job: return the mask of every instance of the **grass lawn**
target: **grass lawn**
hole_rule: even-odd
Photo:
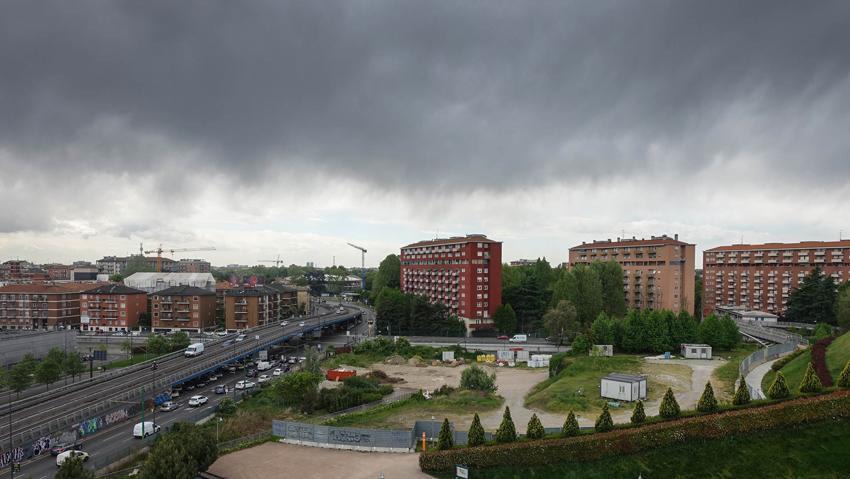
[[[747,345],[742,345],[740,348],[729,351],[718,351],[717,355],[722,357],[729,362],[717,368],[712,375],[712,381],[714,390],[719,400],[727,399],[730,403],[735,391],[735,382],[739,376],[738,370],[740,361],[759,349],[759,344],[751,344]]]
[[[148,354],[142,353],[136,353],[133,355],[132,366],[142,362],[146,360],[154,359],[160,356],[149,353]],[[126,360],[113,361],[102,366],[106,370],[113,369],[130,366],[132,362],[128,359],[124,359]]]
[[[602,399],[599,395],[599,386],[600,378],[613,372],[637,374],[641,370],[642,360],[639,356],[632,355],[616,355],[611,357],[597,358],[584,356],[568,358],[571,363],[555,377],[545,380],[533,387],[526,397],[525,406],[560,413],[566,413],[570,410],[577,412],[590,412],[601,411],[602,406],[608,399]],[[577,394],[578,390],[583,390],[583,394]]]
[[[834,479],[848,477],[847,465],[850,460],[850,425],[844,420],[815,424],[771,434],[761,434],[743,437],[735,437],[655,450],[627,456],[620,456],[597,461],[561,463],[531,467],[513,467],[474,469],[470,471],[470,479],[578,478],[585,479],[635,479],[640,475],[645,478],[683,479],[687,478],[718,479],[765,477],[781,479]],[[452,472],[433,476],[446,479],[455,477]]]
[[[386,359],[388,355],[375,352],[368,352],[370,353],[355,354],[351,353],[337,354],[327,359],[322,363],[322,367],[329,369],[335,369],[344,364],[353,367],[369,367],[376,363],[380,362]]]
[[[793,394],[799,393],[799,386],[805,374],[809,362],[811,362],[811,354],[808,350],[807,352],[794,359],[783,367],[782,372],[786,379],[789,391]],[[776,375],[776,372],[770,369],[764,377],[762,383],[762,388],[766,394]]]
[[[846,333],[833,341],[826,350],[826,363],[835,383],[837,383],[839,376],[850,359],[850,333]]]

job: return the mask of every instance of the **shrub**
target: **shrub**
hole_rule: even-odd
[[[218,408],[218,412],[221,416],[228,417],[232,416],[236,413],[237,409],[237,405],[231,397],[224,397],[220,402]]]
[[[714,412],[717,408],[717,401],[713,392],[713,388],[711,385],[710,381],[706,383],[704,391],[698,403],[697,410],[701,412]]]
[[[783,398],[788,397],[790,393],[787,386],[786,380],[784,376],[781,371],[779,371],[773,381],[767,392],[767,397],[774,399],[779,399]]]
[[[589,340],[583,336],[580,336],[573,341],[572,346],[570,353],[573,355],[586,355],[592,346]]]
[[[669,386],[661,403],[659,413],[662,418],[666,420],[678,419],[681,413],[680,407],[670,387]]]
[[[444,450],[451,449],[454,445],[451,427],[449,422],[447,418],[445,418],[440,430],[439,434],[438,445],[438,450]]]
[[[503,419],[495,434],[495,438],[498,443],[508,443],[516,441],[516,429],[511,417],[509,407],[506,407],[505,411],[503,414]]]
[[[328,345],[325,350],[329,355],[331,355],[335,353],[335,346],[331,344],[332,345]]]
[[[631,423],[636,424],[641,423],[646,420],[646,416],[642,400],[639,400],[637,403],[630,420]]]
[[[562,432],[565,436],[569,437],[578,435],[580,431],[580,427],[574,414],[572,410],[570,410],[567,418],[562,428]]]
[[[746,384],[743,374],[740,377],[740,382],[737,390],[734,396],[733,401],[733,405],[743,405],[748,404],[751,400],[749,389]]]
[[[770,368],[775,371],[780,371],[784,366],[797,357],[807,352],[811,348],[806,348],[804,349],[798,349],[774,362]]]
[[[608,409],[608,405],[607,403],[603,405],[603,411],[597,419],[595,423],[595,430],[598,432],[605,432],[610,431],[613,427],[613,422],[612,418]]]
[[[344,379],[343,384],[348,387],[354,389],[377,389],[379,380],[376,378],[367,377],[363,376],[353,376]]]
[[[840,375],[837,385],[842,388],[850,388],[850,360],[847,364]]]
[[[830,336],[819,341],[812,346],[811,356],[814,370],[817,374],[823,387],[829,387],[833,386],[833,381],[829,370],[826,364],[825,356],[827,348],[836,337],[834,336]]]
[[[538,439],[542,438],[545,434],[545,430],[542,424],[536,414],[533,414],[531,418],[528,423],[526,437],[530,439]]]
[[[468,432],[468,440],[467,440],[469,447],[474,447],[483,444],[486,440],[485,432],[481,424],[480,419],[477,413],[475,413],[472,423]]]
[[[493,373],[489,375],[481,368],[477,366],[472,366],[462,371],[461,375],[460,388],[462,390],[478,390],[488,392],[494,392],[498,389],[495,383],[496,375]]]
[[[378,392],[383,396],[385,396],[393,393],[393,386],[386,384],[384,385],[379,385],[378,390]]]
[[[813,393],[820,392],[823,388],[820,380],[815,372],[811,362],[808,362],[806,372],[799,386],[799,391],[802,393]]]
[[[569,352],[558,354],[551,357],[549,364],[549,377],[551,378],[557,375],[561,371],[571,364],[567,359]]]

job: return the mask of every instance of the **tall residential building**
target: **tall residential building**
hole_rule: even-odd
[[[127,267],[129,260],[134,257],[124,257],[108,256],[96,261],[96,264],[100,274],[114,275],[115,274],[123,274]],[[177,268],[176,266],[177,262],[170,258],[161,258],[161,268],[163,273],[176,272]],[[145,261],[148,267],[155,272],[157,267],[157,257],[144,257]]]
[[[29,283],[27,284],[11,284],[0,288],[0,328],[13,330],[42,329],[54,330],[60,327],[70,327],[77,326],[81,323],[80,308],[80,292],[91,285],[73,284]]]
[[[226,326],[228,330],[248,329],[267,324],[289,317],[293,308],[297,309],[298,301],[298,291],[294,288],[274,283],[269,285],[252,287],[241,287],[228,289],[223,292]]]
[[[713,310],[718,306],[739,306],[782,315],[787,308],[786,303],[793,288],[799,286],[803,279],[814,267],[820,267],[824,273],[835,278],[837,285],[850,280],[850,240],[828,242],[772,243],[757,245],[738,245],[722,246],[706,250],[703,254],[703,297],[705,311]]]
[[[206,289],[185,285],[165,289],[154,293],[151,298],[152,318],[151,317],[153,331],[181,330],[188,332],[201,332],[203,328],[215,326],[216,322],[216,293]]]
[[[122,284],[111,284],[94,288],[83,292],[80,299],[81,322],[83,331],[100,330],[112,332],[122,331],[126,332],[138,322],[139,314],[148,312],[147,297],[147,292],[128,287]]]
[[[180,259],[174,267],[174,271],[178,273],[211,273],[211,264],[207,261],[199,259]]]
[[[675,311],[686,309],[690,314],[694,314],[695,278],[695,245],[679,241],[677,233],[673,238],[666,236],[652,236],[649,240],[632,238],[617,238],[617,241],[603,240],[570,248],[569,253],[569,263],[564,265],[571,268],[579,264],[589,265],[595,261],[617,261],[623,269],[623,286],[628,307],[635,308],[665,309]]]
[[[433,303],[439,302],[447,306],[451,314],[463,320],[467,327],[467,331],[482,327],[494,327],[493,318],[496,309],[501,303],[501,277],[502,243],[488,239],[485,235],[471,234],[464,237],[455,237],[417,242],[401,248],[401,291],[424,295]]]

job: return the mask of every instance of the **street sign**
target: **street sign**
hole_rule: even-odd
[[[20,469],[21,465],[19,462],[15,462],[12,466],[12,472],[15,473],[20,472]]]
[[[105,350],[96,350],[92,353],[94,353],[94,359],[97,360],[103,360],[103,361],[107,360],[107,351]]]
[[[468,467],[457,465],[456,466],[456,476],[458,479],[462,478],[464,479],[468,479],[469,477],[469,471]]]

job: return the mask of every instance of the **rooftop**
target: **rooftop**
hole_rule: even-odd
[[[743,244],[722,246],[705,250],[705,252],[728,251],[774,250],[779,249],[806,249],[829,248],[845,248],[850,247],[850,240],[843,240],[841,241],[808,241],[797,243],[774,243],[756,244],[752,245],[748,244]]]
[[[154,294],[158,295],[193,296],[200,296],[215,295],[215,292],[209,291],[209,290],[193,286],[185,285],[179,285],[158,291]]]
[[[484,234],[468,234],[470,235],[452,237],[445,239],[424,240],[402,247],[402,249],[425,246],[432,246],[450,244],[460,244],[472,242],[501,243],[500,242],[489,239]]]
[[[583,242],[581,245],[570,248],[570,251],[579,250],[597,247],[605,248],[612,247],[626,247],[641,246],[664,245],[672,244],[677,245],[688,245],[690,244],[678,240],[678,233],[671,238],[665,234],[657,237],[653,236],[648,240],[644,238],[638,239],[636,237],[628,238],[617,238],[616,242],[610,239],[604,240],[595,240],[590,244]]]

